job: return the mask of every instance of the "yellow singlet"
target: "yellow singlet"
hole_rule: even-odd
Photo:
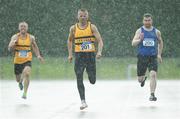
[[[16,45],[15,46],[15,51],[14,64],[22,64],[28,61],[32,61],[32,57],[31,46],[30,34],[27,33],[26,39],[23,39],[21,38],[19,33],[16,35],[18,36],[18,40]]]
[[[78,25],[79,24],[75,24],[75,52],[95,52],[95,46],[94,41],[95,43],[95,37],[92,32],[91,28],[91,24],[92,23],[88,22],[88,26],[84,29],[80,29]]]

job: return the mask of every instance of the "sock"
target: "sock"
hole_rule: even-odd
[[[28,94],[24,92],[23,95],[24,96],[26,96]]]
[[[154,93],[151,93],[151,96],[155,96]]]
[[[86,103],[86,101],[84,100],[82,100],[81,103]]]

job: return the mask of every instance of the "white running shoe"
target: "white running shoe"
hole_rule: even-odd
[[[88,106],[84,100],[83,99],[82,104],[80,107],[80,110],[82,110],[88,107]]]

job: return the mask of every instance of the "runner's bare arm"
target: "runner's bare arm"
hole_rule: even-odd
[[[14,49],[14,47],[17,41],[17,35],[16,34],[12,36],[11,39],[11,40],[8,46],[8,50],[11,51],[11,49]]]
[[[68,59],[71,63],[72,59],[72,45],[74,37],[74,32],[75,28],[74,25],[70,27],[70,33],[69,34],[67,43],[68,47],[68,52],[69,54]]]
[[[31,35],[30,37],[31,39],[32,44],[32,48],[34,52],[37,57],[40,56],[40,52],[36,42],[35,39],[35,37]]]
[[[35,54],[39,60],[40,60],[43,64],[44,60],[41,55],[40,52],[40,51],[36,42],[35,37],[31,35],[30,37],[32,42],[32,48]]]
[[[102,51],[103,47],[103,41],[101,36],[96,26],[92,24],[91,25],[91,26],[93,34],[98,42],[98,50],[97,55],[101,56]]]
[[[139,28],[136,32],[134,37],[132,41],[132,46],[136,46],[141,42],[140,33],[141,35],[141,30]]]
[[[163,46],[163,41],[161,36],[161,32],[159,31],[157,31],[158,43],[158,55],[161,55],[162,54]]]
[[[162,62],[162,57],[161,56],[163,48],[163,41],[161,35],[161,33],[158,29],[157,33],[158,41],[158,56],[157,56],[160,63]]]

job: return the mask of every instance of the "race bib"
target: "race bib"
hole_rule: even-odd
[[[28,57],[28,51],[26,50],[20,50],[19,53],[19,57],[24,58]]]
[[[92,50],[92,43],[90,42],[83,42],[81,45],[81,50],[84,51],[88,50]]]
[[[155,46],[155,44],[154,39],[149,38],[145,38],[143,41],[143,46]]]

